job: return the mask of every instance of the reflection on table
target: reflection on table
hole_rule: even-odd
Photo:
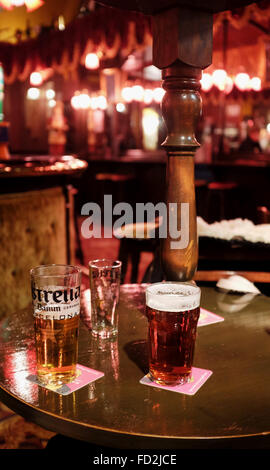
[[[221,292],[211,288],[202,288],[202,306],[210,311],[223,317],[225,321],[199,327],[195,353],[194,366],[214,371],[212,375],[193,397],[145,386],[138,383],[147,371],[147,320],[144,313],[144,293],[146,285],[122,285],[119,308],[119,334],[115,341],[98,341],[91,337],[89,311],[87,303],[83,306],[79,345],[79,364],[105,372],[104,377],[67,396],[62,396],[29,382],[26,377],[35,370],[35,358],[31,309],[26,309],[1,324],[0,340],[0,399],[27,418],[50,430],[75,438],[101,445],[123,448],[187,448],[219,446],[228,448],[266,446],[267,435],[270,431],[270,413],[265,405],[268,401],[270,386],[270,376],[264,372],[270,367],[269,346],[270,315],[270,299],[260,295],[250,297]]]

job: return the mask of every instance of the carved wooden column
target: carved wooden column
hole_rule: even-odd
[[[199,92],[200,86],[201,70],[211,64],[212,54],[212,13],[194,11],[183,7],[178,7],[153,16],[153,64],[162,69],[163,87],[166,91],[162,104],[162,112],[167,128],[167,137],[163,145],[167,153],[167,190],[166,199],[168,211],[167,224],[167,238],[163,241],[162,252],[162,265],[167,280],[183,281],[192,279],[197,268],[198,256],[194,171],[194,156],[199,145],[195,136],[197,122],[201,111],[201,98]],[[177,240],[171,226],[181,232]]]

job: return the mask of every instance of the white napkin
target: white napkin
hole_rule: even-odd
[[[221,239],[226,240],[231,240],[234,238],[242,238],[249,242],[256,243],[263,243],[270,244],[270,224],[262,224],[256,225],[251,221],[247,219],[241,219],[241,218],[229,220],[223,220],[219,222],[215,222],[211,224],[209,224],[200,217],[197,217],[197,226],[198,236],[203,237],[209,237]]]
[[[221,289],[242,293],[247,293],[260,294],[260,292],[254,284],[250,281],[242,276],[238,275],[233,275],[227,278],[222,278],[217,282],[216,286]]]

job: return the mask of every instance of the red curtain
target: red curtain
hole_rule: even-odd
[[[123,11],[110,8],[101,8],[96,11],[82,18],[78,18],[68,25],[64,31],[53,30],[42,33],[37,38],[16,44],[0,43],[0,61],[4,69],[6,83],[11,83],[18,79],[25,80],[31,72],[37,69],[52,68],[64,73],[74,69],[82,62],[82,58],[87,52],[101,50],[104,56],[114,57],[119,51],[129,54],[134,49],[149,43],[151,36],[151,23],[150,18],[139,13]]]

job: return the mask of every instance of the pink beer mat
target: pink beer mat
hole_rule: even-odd
[[[200,316],[198,322],[198,327],[201,326],[207,325],[224,321],[224,318],[209,311],[203,308],[200,308]]]
[[[55,392],[62,395],[67,395],[83,387],[84,386],[89,384],[104,376],[104,373],[84,366],[77,364],[76,369],[76,378],[71,382],[67,384],[64,384],[60,387],[45,385],[40,383],[36,375],[29,375],[27,378],[28,380],[41,386],[47,389]]]
[[[171,391],[188,395],[194,395],[201,387],[207,380],[212,374],[212,371],[193,367],[191,374],[191,378],[189,382],[183,385],[177,385],[173,386],[165,385],[161,385],[154,382],[147,376],[149,375],[144,376],[140,381],[140,383],[146,385],[165,390]]]

